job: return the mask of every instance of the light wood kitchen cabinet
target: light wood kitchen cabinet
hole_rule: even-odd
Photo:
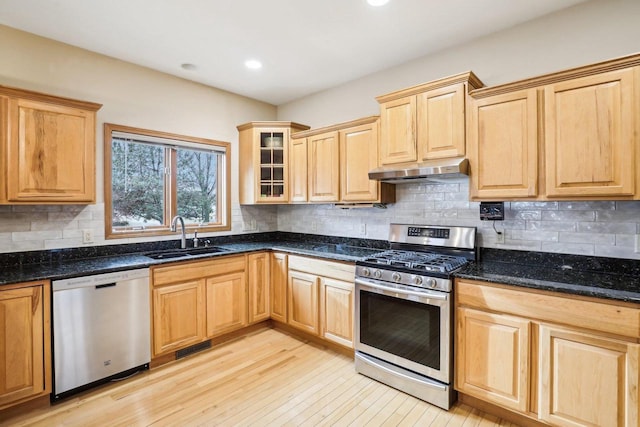
[[[558,82],[544,87],[545,105],[546,194],[550,197],[575,196],[633,196],[635,192],[636,171],[635,166],[635,152],[638,148],[636,143],[634,123],[640,113],[637,106],[640,100],[634,93],[634,75],[639,73],[636,67]]]
[[[288,324],[311,334],[318,335],[320,331],[319,324],[319,301],[318,303],[319,276],[313,274],[296,271],[288,270],[288,287],[287,291],[288,309]]]
[[[240,162],[239,200],[241,204],[284,203],[289,203],[289,138],[292,133],[308,129],[308,126],[290,122],[251,122],[237,127],[239,132]]]
[[[213,337],[242,328],[248,324],[247,307],[246,282],[244,271],[233,272],[233,273],[218,275],[206,279],[206,299],[207,313],[206,318],[207,329],[206,333],[208,337]]]
[[[339,145],[338,132],[330,132],[307,137],[308,158],[308,180],[309,202],[337,202],[340,196],[339,191],[340,166],[339,159]]]
[[[51,392],[51,350],[50,327],[50,283],[46,282],[34,282],[4,286],[0,292],[0,410],[36,397],[43,396]]]
[[[355,265],[298,256],[288,256],[288,324],[297,328],[348,348],[353,348],[354,289],[355,271]]]
[[[271,277],[270,270],[270,252],[260,252],[262,253],[249,254],[247,258],[248,268],[247,267],[248,279],[248,292],[249,296],[248,301],[249,306],[248,311],[248,322],[251,324],[266,320],[270,317],[270,281]]]
[[[152,319],[153,357],[169,353],[201,342],[218,335],[235,330],[247,325],[247,300],[246,259],[245,255],[234,255],[189,262],[179,262],[151,267],[151,280],[153,304],[152,311]]]
[[[467,144],[471,173],[470,195],[472,199],[499,200],[505,198],[529,198],[538,196],[538,109],[537,94],[535,89],[520,91],[471,100],[469,107],[469,122]]]
[[[67,203],[80,204],[95,203],[95,115],[101,105],[0,86],[0,121],[2,125],[0,132],[0,204],[63,204]]]
[[[540,325],[540,417],[549,424],[563,426],[638,426],[638,366],[640,351],[639,344],[578,332],[574,330],[547,325]]]
[[[640,151],[638,137],[640,133],[640,56],[631,56],[490,88],[479,89],[470,93],[467,145],[471,172],[470,198],[474,200],[516,200],[525,199],[548,200],[621,200],[640,199]]]
[[[308,175],[307,158],[308,154],[307,145],[307,138],[301,138],[293,139],[292,137],[290,145],[290,201],[294,203],[297,202],[308,202]]]
[[[375,169],[378,163],[378,146],[379,124],[377,115],[321,128],[298,133],[292,137],[291,152],[296,161],[291,161],[291,202],[311,202],[348,204],[395,203],[395,185],[369,180],[369,171]]]
[[[329,340],[349,348],[354,348],[354,281],[347,282],[330,278],[322,277],[320,280],[320,309],[321,335],[324,339]]]
[[[153,355],[156,356],[201,342],[205,339],[205,279],[191,279],[164,286],[154,287],[152,291],[153,299]]]
[[[378,161],[378,120],[364,124],[350,127],[339,131],[340,151],[340,199],[345,202],[364,202],[369,201],[374,202],[378,200],[381,189],[379,183],[368,178],[368,172],[376,168]],[[388,183],[382,188],[387,189]]]
[[[483,87],[480,81],[472,72],[467,72],[377,97],[381,113],[380,166],[419,162],[433,159],[464,156],[466,152],[465,145],[465,102],[468,90]]]
[[[559,293],[529,290],[495,283],[455,280],[456,317],[456,359],[455,384],[463,403],[468,396],[508,409],[521,416],[551,425],[570,426],[604,425],[619,426],[637,426],[638,414],[638,394],[640,343],[640,306],[584,297],[575,298]]]
[[[272,319],[285,323],[287,322],[287,272],[288,270],[287,255],[282,253],[271,253],[270,284],[270,314]]]
[[[489,313],[467,308],[459,308],[456,313],[457,319],[456,333],[457,341],[457,389],[492,402],[499,402],[502,406],[524,412],[528,411],[529,395],[529,383],[530,321],[507,315]]]

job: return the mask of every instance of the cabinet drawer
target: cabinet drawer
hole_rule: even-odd
[[[509,285],[497,285],[465,280],[458,280],[455,286],[457,305],[474,307],[504,313],[508,313],[524,317],[619,335],[636,338],[640,338],[640,309],[636,308],[557,295],[549,292],[539,292],[505,288]]]
[[[177,282],[182,282],[192,280],[196,280],[201,278],[245,270],[245,255],[242,255],[228,257],[167,265],[152,268],[152,279],[153,286],[159,286]]]
[[[353,282],[355,279],[355,265],[337,262],[321,260],[297,256],[289,256],[288,264],[290,270],[294,270],[322,275],[324,277],[328,277],[349,282]]]

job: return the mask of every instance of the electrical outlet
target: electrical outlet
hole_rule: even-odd
[[[366,235],[366,225],[365,223],[361,223],[359,229],[360,234],[362,235]]]
[[[635,247],[634,249],[635,253],[640,253],[640,234],[636,234],[635,237]]]
[[[82,241],[84,244],[93,243],[94,239],[93,238],[93,234],[92,230],[88,229],[84,229],[83,231],[82,229]]]
[[[311,231],[317,231],[317,222],[315,221],[311,221]]]
[[[243,222],[243,231],[256,231],[257,229],[257,222],[255,219],[251,219]]]
[[[504,244],[505,242],[505,233],[504,231],[502,232],[496,233],[496,243],[500,244]]]

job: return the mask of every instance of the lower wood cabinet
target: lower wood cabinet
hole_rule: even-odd
[[[270,317],[270,281],[271,275],[270,273],[271,257],[269,252],[260,252],[262,253],[249,254],[247,258],[248,268],[247,267],[248,285],[248,322],[251,324],[266,320]]]
[[[287,315],[288,324],[309,333],[320,336],[325,339],[349,348],[353,348],[354,320],[354,283],[355,265],[296,256],[288,256]]]
[[[233,330],[246,326],[247,322],[246,255],[239,255],[198,261],[173,263],[151,268],[151,282],[153,299],[152,316],[153,357],[166,354]]]
[[[287,255],[282,253],[271,253],[270,278],[270,315],[272,319],[285,323],[287,322],[287,274],[288,268]]]
[[[456,344],[455,387],[461,393],[510,410],[527,418],[550,425],[565,426],[638,426],[638,392],[640,348],[640,307],[584,298],[573,298],[558,293],[529,291],[503,285],[464,280],[456,282]]]
[[[45,282],[33,282],[4,286],[0,292],[0,409],[51,393],[51,355],[50,322],[50,282]]]

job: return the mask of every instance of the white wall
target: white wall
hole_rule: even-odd
[[[315,128],[380,113],[375,97],[407,87],[470,70],[474,72],[486,86],[491,86],[640,52],[640,0],[594,0],[482,38],[469,43],[417,59],[412,61],[283,105],[278,106],[278,119],[295,121],[306,124]]]
[[[259,210],[238,206],[238,138],[236,125],[254,120],[272,120],[276,118],[276,108],[271,105],[202,85],[13,29],[0,25],[0,85],[10,86],[95,102],[103,104],[97,115],[97,204],[90,206],[0,206],[0,252],[82,246],[81,229],[93,229],[96,244],[114,244],[132,241],[125,239],[104,241],[103,152],[102,125],[106,122],[232,142],[232,233],[242,233],[243,217],[256,219],[260,230],[270,231],[276,228],[276,209]]]
[[[278,107],[278,118],[318,127],[380,113],[376,96],[471,69],[488,86],[495,85],[640,52],[640,0],[594,0],[488,36],[467,44],[445,50]],[[490,247],[640,259],[640,254],[634,252],[636,234],[640,234],[640,202],[534,202],[506,203],[506,221],[496,223],[497,229],[505,231],[505,243],[498,243],[490,223],[480,222],[478,203],[468,202],[468,182],[443,185],[419,184],[397,184],[397,202],[384,210],[374,209],[343,210],[329,206],[281,206],[278,210],[278,230],[342,236],[387,239],[389,223],[396,222],[449,225],[479,226],[481,247]],[[365,233],[360,233],[364,223]],[[316,227],[310,232],[310,224]]]

